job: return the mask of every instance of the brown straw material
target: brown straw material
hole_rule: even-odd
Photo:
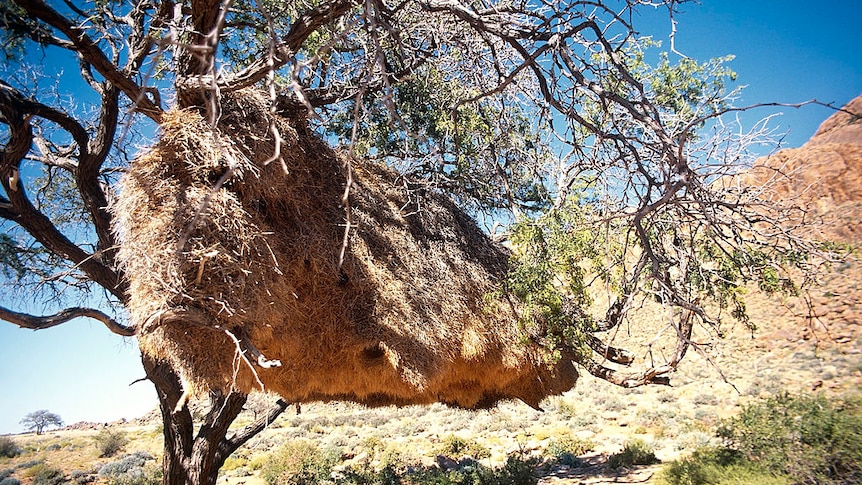
[[[262,388],[279,394],[289,401],[348,400],[373,405],[441,402],[468,408],[488,407],[502,399],[518,398],[535,407],[544,397],[570,389],[578,377],[570,358],[548,363],[540,349],[522,336],[514,303],[494,293],[507,268],[508,253],[489,238],[445,196],[415,187],[388,167],[351,159],[353,185],[349,189],[350,227],[343,263],[339,265],[347,219],[342,199],[348,178],[346,161],[307,128],[307,122],[295,114],[271,115],[268,100],[252,90],[223,95],[218,127],[213,129],[198,112],[175,110],[165,115],[159,142],[131,164],[114,208],[121,245],[120,258],[130,280],[130,310],[143,353],[173,364],[194,393],[235,390],[246,392]],[[277,153],[274,132],[282,139]]]

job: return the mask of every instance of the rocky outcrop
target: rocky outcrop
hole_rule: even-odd
[[[758,161],[753,170],[761,181],[770,176],[774,182],[773,191],[778,197],[792,199],[807,205],[812,214],[824,220],[823,232],[826,237],[853,243],[862,243],[862,95],[853,100],[823,122],[812,138],[801,147],[782,150]]]

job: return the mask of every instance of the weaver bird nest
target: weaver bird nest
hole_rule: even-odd
[[[535,407],[544,397],[571,389],[578,376],[570,355],[549,362],[542,349],[521,336],[517,306],[495,292],[507,270],[508,252],[494,243],[448,197],[416,187],[386,166],[342,157],[311,131],[300,110],[271,111],[268,100],[252,90],[222,96],[220,117],[214,127],[198,111],[174,110],[165,116],[158,143],[131,164],[114,209],[121,246],[119,256],[130,281],[130,311],[143,353],[172,364],[193,392],[269,390],[290,401],[347,400],[373,405],[441,402],[467,408],[489,407],[501,399],[517,398]]]

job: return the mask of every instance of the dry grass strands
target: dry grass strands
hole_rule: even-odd
[[[134,162],[123,180],[121,194],[114,208],[122,246],[120,257],[130,281],[130,310],[143,352],[173,364],[194,392],[266,389],[294,402],[337,399],[375,405],[441,402],[468,408],[488,407],[502,399],[518,398],[535,407],[544,397],[571,389],[578,375],[569,357],[549,365],[540,349],[523,342],[511,304],[487,300],[506,270],[508,254],[492,243],[480,229],[447,198],[429,192],[405,190],[405,180],[385,167],[352,160],[354,186],[350,189],[351,226],[344,264],[338,267],[346,214],[341,202],[346,182],[345,161],[309,130],[303,117],[285,112],[272,117],[266,99],[251,91],[225,95],[217,129],[212,129],[198,112],[177,110],[165,115],[159,142]],[[270,128],[274,122],[282,138],[281,162],[271,162],[275,145]]]

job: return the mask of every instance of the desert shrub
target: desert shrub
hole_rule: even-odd
[[[262,470],[269,458],[269,455],[263,454],[255,454],[248,460],[247,467],[251,470]]]
[[[0,479],[0,485],[19,485],[22,483],[17,478],[11,477],[6,477],[2,479]]]
[[[24,462],[20,463],[15,466],[15,469],[23,470],[24,469],[28,469],[40,464],[44,464],[44,459],[40,458],[38,459],[31,460]]]
[[[789,485],[792,481],[785,475],[777,475],[758,463],[747,460],[741,453],[727,448],[719,447],[705,447],[696,451],[690,456],[670,463],[658,474],[656,484],[661,485]]]
[[[333,468],[340,458],[340,453],[333,449],[322,450],[313,442],[306,440],[295,440],[284,445],[269,456],[262,467],[262,476],[268,485],[313,485],[330,480]]]
[[[343,478],[336,482],[340,485],[400,485],[402,482],[401,472],[392,466],[386,465],[379,470],[375,470],[370,463],[366,462],[358,466],[351,467],[345,470]]]
[[[58,485],[64,482],[65,478],[63,472],[59,469],[42,462],[24,470],[24,476],[31,479],[32,485]]]
[[[535,472],[535,467],[536,463],[534,459],[530,459],[526,460],[522,457],[517,455],[510,455],[507,460],[506,464],[497,472],[495,480],[490,483],[505,485],[534,485],[538,483],[538,479]]]
[[[439,449],[439,453],[454,458],[458,458],[466,456],[478,459],[482,459],[490,457],[490,450],[486,447],[473,440],[469,440],[456,435],[449,435],[444,437]]]
[[[712,394],[706,393],[702,393],[697,395],[692,398],[692,403],[696,405],[709,405],[714,406],[718,404],[719,400]]]
[[[21,449],[17,445],[13,439],[7,436],[0,436],[0,457],[5,457],[12,458],[17,456],[21,453]]]
[[[427,466],[399,466],[388,464],[376,470],[367,462],[344,470],[343,476],[336,483],[340,485],[487,485],[537,485],[538,479],[534,471],[538,461],[534,459],[526,460],[516,454],[509,457],[503,466],[496,468],[488,467],[471,458],[465,458],[452,463],[452,467]]]
[[[124,432],[117,431],[101,430],[94,438],[96,445],[101,457],[112,457],[124,447],[129,442]]]
[[[93,482],[96,480],[96,476],[86,471],[80,470],[73,470],[70,474],[70,480],[72,484],[77,485],[81,485]]]
[[[225,460],[223,466],[222,464],[221,470],[228,471],[236,469],[247,465],[249,462],[247,458],[230,456]]]
[[[160,467],[148,467],[147,462],[155,460],[152,456],[145,452],[138,451],[127,455],[116,461],[105,464],[99,469],[98,474],[99,478],[110,485],[145,485],[159,483]],[[158,473],[154,468],[158,468]]]
[[[161,465],[157,463],[147,463],[144,466],[134,469],[127,473],[111,477],[104,481],[107,485],[161,485],[163,480],[163,474]]]
[[[625,444],[623,449],[620,453],[612,455],[608,458],[608,464],[611,468],[628,467],[636,465],[651,465],[659,462],[654,453],[651,446],[642,440],[638,439],[633,439]]]
[[[454,469],[443,469],[436,467],[422,468],[409,470],[399,481],[381,482],[366,482],[375,485],[386,485],[403,483],[413,485],[535,485],[539,482],[535,472],[536,461],[532,459],[526,460],[518,455],[510,455],[505,464],[498,468],[491,468],[469,459],[460,461],[458,467]]]
[[[756,462],[776,474],[785,474],[793,478],[793,483],[840,484],[862,482],[862,407],[857,400],[840,400],[830,401],[822,396],[794,395],[782,393],[745,407],[738,416],[722,423],[716,434],[725,441],[725,446],[742,454],[747,460]]]
[[[579,466],[581,463],[578,457],[590,451],[594,448],[594,444],[590,441],[571,436],[563,436],[552,439],[545,449],[543,455],[560,464],[572,466]]]

